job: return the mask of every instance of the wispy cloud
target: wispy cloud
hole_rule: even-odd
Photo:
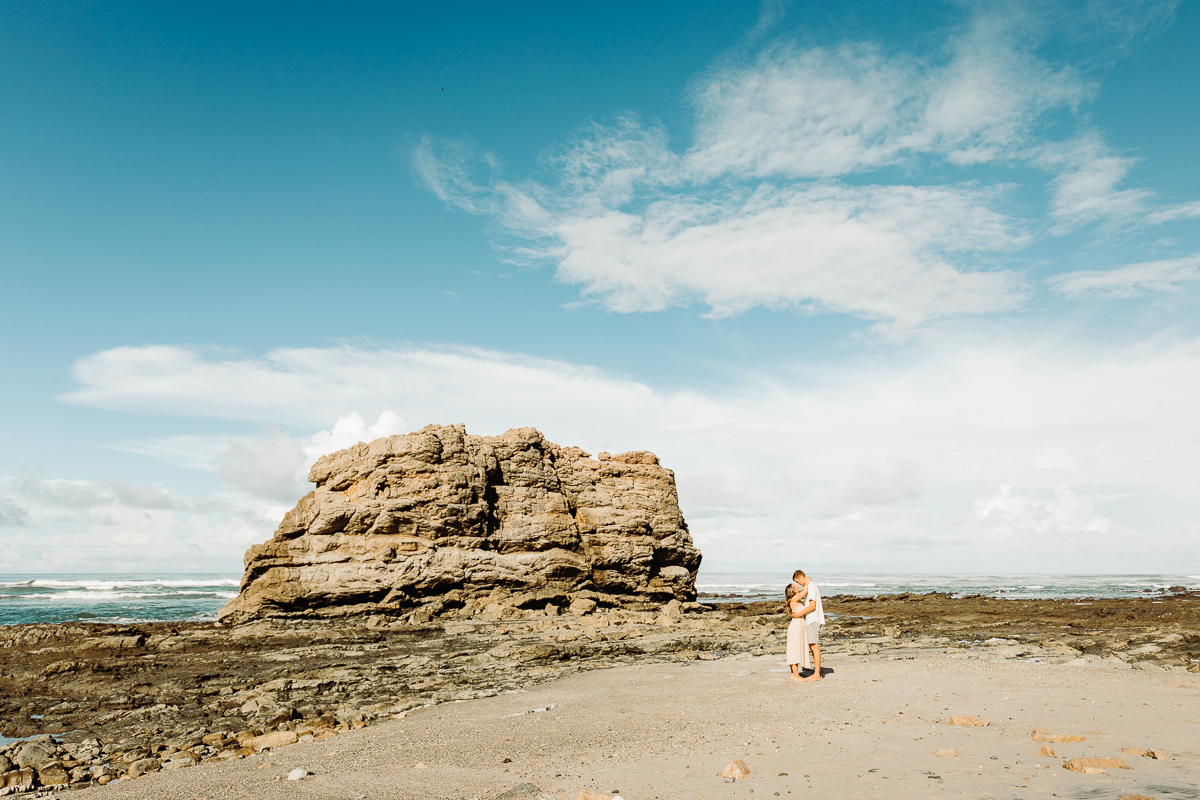
[[[1155,193],[1144,189],[1116,189],[1135,163],[1133,159],[1119,156],[1106,146],[1095,132],[1086,132],[1071,141],[1047,145],[1037,159],[1040,164],[1058,174],[1052,181],[1051,214],[1055,222],[1053,233],[1065,233],[1082,225],[1105,221],[1123,224],[1148,221],[1149,210],[1154,203]]]
[[[673,149],[667,130],[625,114],[610,125],[587,123],[570,142],[546,155],[546,180],[508,181],[498,176],[495,155],[475,156],[460,143],[422,142],[415,152],[416,168],[436,195],[450,205],[491,218],[496,243],[509,261],[554,264],[558,278],[581,287],[584,296],[615,312],[648,312],[699,301],[715,316],[731,316],[759,307],[849,314],[877,322],[877,331],[896,337],[935,318],[1004,312],[1021,306],[1027,294],[1022,274],[993,266],[997,258],[1033,242],[1039,230],[1060,234],[1087,226],[1146,225],[1192,215],[1192,203],[1163,208],[1151,190],[1123,187],[1135,160],[1114,150],[1075,113],[1094,96],[1096,84],[1080,69],[1046,60],[1041,46],[1055,30],[1118,48],[1171,13],[1172,3],[1143,4],[1135,8],[1104,4],[1073,12],[1011,3],[971,6],[968,22],[950,30],[941,47],[925,53],[894,53],[868,41],[804,47],[785,37],[766,42],[747,55],[738,50],[695,78],[687,94],[696,116],[690,147]],[[1009,210],[1015,186],[997,179],[995,167],[1033,167],[1050,173],[1047,219],[1018,219]],[[764,7],[763,20],[775,19],[772,7]]]
[[[1105,298],[1124,298],[1178,291],[1183,284],[1200,280],[1200,254],[1184,258],[1139,263],[1106,270],[1093,270],[1069,272],[1050,278],[1049,282],[1054,290],[1070,297],[1094,296]]]

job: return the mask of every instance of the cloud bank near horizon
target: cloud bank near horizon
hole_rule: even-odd
[[[238,520],[244,535],[262,538],[285,508],[305,491],[304,473],[316,456],[354,443],[434,424],[466,423],[470,432],[488,435],[533,424],[554,441],[600,450],[652,449],[678,474],[681,504],[708,562],[735,568],[769,552],[792,553],[802,545],[817,563],[856,562],[874,568],[1022,568],[1025,546],[1036,546],[1047,569],[1114,569],[1135,555],[1164,568],[1197,544],[1192,519],[1165,513],[1157,505],[1193,501],[1198,478],[1188,439],[1200,435],[1188,388],[1200,383],[1200,340],[1153,341],[1120,350],[1050,354],[1038,347],[976,344],[930,351],[908,364],[868,362],[809,371],[791,382],[746,375],[736,390],[668,391],[596,368],[474,348],[367,350],[352,347],[279,349],[257,358],[177,347],[114,348],[80,360],[76,371],[81,385],[66,401],[117,412],[237,420],[285,426],[254,436],[131,441],[117,446],[180,464],[215,470],[238,493],[222,520]],[[0,489],[32,523],[87,494],[81,508],[134,508],[182,519],[214,504],[140,489],[138,495],[97,486],[35,490],[29,482]],[[740,549],[749,538],[761,544],[753,557]],[[329,418],[328,430],[304,434]]]

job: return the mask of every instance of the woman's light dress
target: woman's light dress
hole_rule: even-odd
[[[810,656],[807,638],[807,629],[805,617],[797,618],[793,617],[789,624],[787,632],[787,665],[801,664],[803,669],[811,669]]]

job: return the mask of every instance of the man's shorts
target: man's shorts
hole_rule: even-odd
[[[806,625],[807,640],[809,645],[819,645],[819,634],[821,626],[819,623],[811,623]]]

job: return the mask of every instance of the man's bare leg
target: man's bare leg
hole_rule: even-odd
[[[806,678],[801,679],[807,681],[817,681],[822,679],[821,672],[821,653],[819,644],[814,644],[809,646],[813,654],[814,666],[813,674]]]

